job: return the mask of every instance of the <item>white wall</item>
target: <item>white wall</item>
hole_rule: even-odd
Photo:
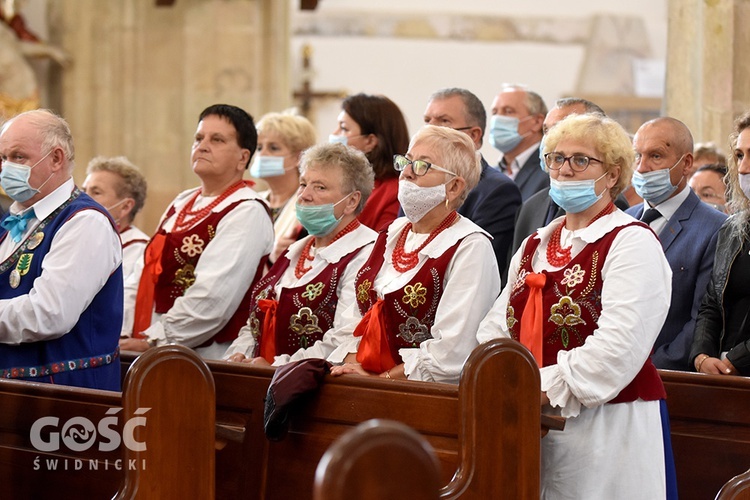
[[[300,36],[292,37],[293,74],[299,76],[301,47],[305,44],[313,46],[314,89],[321,91],[344,90],[349,93],[363,92],[385,94],[400,106],[412,133],[422,124],[422,116],[427,99],[432,92],[443,87],[463,87],[473,91],[488,107],[503,82],[524,83],[542,95],[548,105],[561,96],[574,91],[585,53],[585,46],[578,44],[527,42],[504,43],[446,40],[406,39],[363,37]],[[363,2],[355,0],[322,0],[314,13],[298,12],[298,3],[294,1],[294,16],[322,16],[327,13],[394,14],[410,15],[414,13],[511,16],[527,19],[544,18],[580,20],[604,13],[641,17],[647,29],[653,58],[664,59],[666,55],[666,0],[634,0],[627,2],[605,2],[590,0],[558,2],[543,0],[528,0],[513,2],[490,0],[457,1],[453,0],[380,0],[376,2]],[[325,140],[335,127],[335,119],[340,109],[340,103],[333,99],[317,105],[315,117],[321,140]],[[483,152],[489,161],[495,161],[499,154],[486,143]],[[580,29],[581,22],[572,22],[570,26]]]

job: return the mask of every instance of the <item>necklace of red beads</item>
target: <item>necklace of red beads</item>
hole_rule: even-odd
[[[298,280],[313,267],[305,267],[307,261],[314,261],[314,256],[311,252],[312,247],[316,239],[313,236],[303,248],[295,268],[295,275]],[[353,231],[359,227],[360,223],[358,219],[354,219],[340,231],[336,235],[328,244],[329,246],[345,235]]]
[[[173,229],[174,232],[180,232],[192,226],[206,217],[211,211],[215,207],[229,196],[237,191],[245,185],[245,181],[242,180],[231,186],[205,207],[195,211],[192,210],[194,204],[201,192],[200,188],[196,192],[184,207],[179,212],[175,221]]]
[[[402,273],[412,269],[418,264],[418,255],[421,250],[442,232],[453,224],[459,217],[456,211],[451,211],[446,217],[429,235],[427,239],[417,248],[411,252],[405,252],[405,245],[409,231],[413,228],[410,221],[401,231],[392,255],[392,264],[395,270]]]
[[[549,263],[556,267],[561,267],[567,264],[571,259],[571,246],[565,247],[561,247],[561,236],[562,230],[566,223],[567,217],[565,217],[559,226],[553,232],[550,237],[547,247],[546,256]],[[589,221],[587,227],[595,221],[613,212],[615,208],[614,204],[610,202],[607,206]]]

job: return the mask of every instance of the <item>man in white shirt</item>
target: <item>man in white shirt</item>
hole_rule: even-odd
[[[119,391],[120,381],[118,339],[122,316],[122,296],[121,245],[113,222],[107,213],[88,196],[77,189],[71,177],[74,165],[73,141],[67,122],[47,110],[35,110],[21,114],[6,122],[0,130],[0,184],[14,201],[0,225],[0,377]]]
[[[107,210],[115,221],[122,242],[123,256],[123,277],[126,282],[134,272],[136,262],[142,259],[146,246],[149,240],[149,236],[132,224],[138,212],[142,209],[146,198],[147,182],[142,172],[124,156],[108,158],[100,156],[92,159],[87,166],[87,176],[82,186],[84,191]],[[139,279],[140,275],[133,279]]]
[[[125,350],[144,351],[153,346],[175,343],[191,347],[206,359],[220,359],[249,317],[250,289],[261,274],[274,240],[273,226],[267,205],[242,177],[257,146],[257,133],[251,116],[240,108],[228,105],[212,105],[201,113],[192,148],[192,168],[202,184],[178,195],[162,218],[159,228],[146,249],[144,258],[135,269],[143,268],[140,281],[130,279],[125,286],[125,316],[120,345]]]
[[[499,168],[513,180],[520,190],[524,202],[535,193],[549,187],[549,175],[540,167],[539,148],[542,137],[542,126],[548,110],[541,96],[523,86],[506,84],[492,102],[492,115],[489,132],[490,144],[503,153],[499,161]]]

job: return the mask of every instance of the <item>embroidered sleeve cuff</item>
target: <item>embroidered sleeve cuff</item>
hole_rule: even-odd
[[[163,326],[161,322],[156,322],[143,332],[145,335],[145,340],[152,346],[159,346],[166,345],[170,343],[165,334]]]
[[[328,361],[334,364],[342,364],[347,355],[351,353],[356,353],[358,349],[360,338],[352,338],[352,339],[339,345],[327,358]]]
[[[581,405],[570,390],[562,377],[558,365],[546,366],[540,370],[541,380],[541,390],[546,393],[550,401],[551,406],[561,408],[561,415],[566,418],[571,417],[576,417],[580,413]]]

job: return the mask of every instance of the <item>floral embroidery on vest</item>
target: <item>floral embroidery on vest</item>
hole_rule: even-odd
[[[289,329],[299,337],[298,343],[301,348],[308,348],[312,343],[311,341],[314,335],[319,335],[323,333],[322,329],[318,325],[318,318],[309,307],[302,307],[298,312],[290,317]]]
[[[407,319],[398,325],[399,332],[397,336],[415,348],[422,342],[431,338],[430,328],[434,321],[435,314],[442,292],[442,281],[436,269],[432,266],[429,271],[432,278],[434,291],[431,297],[431,303],[426,311],[420,310],[419,306],[426,305],[428,289],[420,282],[413,284],[406,285],[403,289],[404,294],[400,302],[409,306],[409,310],[404,309],[400,304],[396,303],[396,310],[400,316]],[[421,321],[417,316],[421,316]]]
[[[311,283],[306,286],[306,291],[300,296],[311,301],[318,297],[322,292],[324,288],[324,283],[320,282],[315,283]]]
[[[368,280],[366,279],[358,286],[357,291],[357,300],[362,303],[366,302],[369,298],[370,290],[373,284]]]

